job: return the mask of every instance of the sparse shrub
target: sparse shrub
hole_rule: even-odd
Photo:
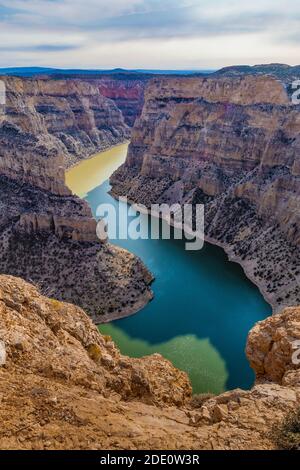
[[[63,305],[62,302],[59,301],[55,299],[50,299],[51,304],[52,306],[55,310],[59,310],[61,309]]]
[[[97,362],[101,359],[102,355],[101,349],[100,346],[94,343],[92,343],[87,347],[87,351],[89,356],[93,361]]]
[[[190,405],[194,408],[201,408],[205,402],[214,397],[214,395],[210,393],[204,393],[202,394],[198,394],[193,396],[190,402]]]
[[[112,341],[112,337],[109,335],[103,335],[103,337],[106,343],[111,342]]]
[[[278,449],[283,450],[300,450],[300,408],[295,412],[291,413],[286,416],[283,422],[273,428],[271,434],[271,439],[275,444]]]

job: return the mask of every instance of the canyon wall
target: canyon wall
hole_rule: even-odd
[[[120,79],[114,79],[109,77],[93,81],[90,83],[95,83],[102,95],[114,101],[118,109],[122,112],[125,122],[129,127],[133,127],[135,121],[140,115],[142,111],[144,100],[144,92],[147,80],[143,79],[130,79],[126,78]]]
[[[257,382],[251,391],[235,390],[213,397],[200,397],[191,399],[191,386],[185,373],[175,368],[158,354],[135,360],[122,356],[110,338],[101,335],[91,321],[80,308],[43,297],[35,287],[10,276],[0,276],[0,381],[1,407],[0,449],[129,449],[195,450],[244,449],[273,449],[276,445],[271,441],[272,428],[282,422],[287,413],[296,409],[300,399],[300,369],[292,363],[293,341],[300,341],[300,308],[289,309],[258,324],[249,335],[247,351],[249,359],[257,375]]]
[[[84,158],[113,145],[122,143],[130,137],[130,129],[125,123],[122,114],[113,101],[102,95],[97,86],[82,80],[41,80],[13,78],[2,78],[6,84],[6,114],[1,118],[0,125],[5,126],[7,121],[20,132],[24,133],[18,135],[20,142],[28,147],[32,147],[30,158],[34,158],[37,151],[43,157],[43,150],[46,154],[50,152],[59,154],[59,158],[64,158],[64,165],[69,166]],[[9,154],[10,149],[9,134],[6,134],[7,141],[1,141],[0,155]],[[59,160],[51,168],[58,168],[62,166]],[[63,172],[60,176],[63,178]]]
[[[0,116],[0,272],[19,276],[40,286],[43,291],[56,298],[74,302],[83,307],[99,322],[111,314],[128,314],[136,311],[151,299],[152,295],[149,285],[151,276],[139,259],[124,250],[100,242],[96,235],[96,222],[87,203],[72,195],[64,180],[64,170],[66,166],[101,149],[124,140],[129,132],[121,113],[112,101],[102,96],[97,88],[86,82],[35,80],[26,80],[14,78],[4,78],[7,91],[5,113]]]
[[[232,260],[240,262],[249,277],[256,283],[276,311],[282,307],[300,303],[300,106],[293,105],[285,84],[281,80],[262,74],[244,76],[221,77],[157,78],[149,83],[145,93],[145,104],[140,118],[136,121],[126,163],[112,176],[113,194],[117,196],[127,196],[133,201],[146,204],[161,202],[174,203],[205,203],[207,240],[223,246]]]
[[[144,100],[144,90],[149,80],[156,75],[145,72],[118,70],[119,69],[106,72],[100,72],[77,73],[73,71],[66,73],[58,73],[37,75],[40,79],[72,81],[89,83],[93,88],[97,88],[101,95],[113,101],[122,114],[125,122],[130,128],[133,127],[135,120],[141,113]]]

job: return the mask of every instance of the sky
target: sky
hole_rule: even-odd
[[[300,63],[300,0],[141,0],[0,0],[0,67],[31,66],[45,66],[49,67],[107,69],[119,67],[134,69],[214,69],[234,64],[285,63],[295,65]]]

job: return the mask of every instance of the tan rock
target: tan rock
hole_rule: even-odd
[[[234,390],[209,399],[196,411],[190,407],[191,388],[186,374],[176,369],[158,354],[140,359],[132,359],[121,356],[117,348],[111,348],[111,340],[103,337],[82,310],[70,304],[65,304],[42,296],[37,289],[21,280],[8,276],[0,276],[0,329],[7,356],[5,367],[0,367],[0,419],[2,424],[0,432],[0,449],[171,449],[272,449],[275,445],[269,440],[270,430],[276,423],[281,422],[286,413],[298,407],[300,400],[300,368],[292,369],[282,356],[286,378],[291,372],[294,377],[293,383],[285,385],[272,382],[267,371],[265,377],[259,371],[259,383],[251,390]],[[265,334],[272,336],[280,344],[287,335],[294,337],[300,326],[298,307],[259,324],[259,328],[254,327],[255,347],[250,333],[250,356],[261,350],[268,354],[265,344]],[[17,335],[30,346],[15,355]],[[98,357],[109,359],[109,363],[103,363]],[[281,334],[276,334],[279,321]],[[111,367],[113,360],[116,367]]]
[[[216,423],[223,421],[228,417],[228,408],[226,404],[219,404],[221,405],[216,405],[213,411],[213,421]]]
[[[293,362],[293,343],[300,340],[300,332],[299,328],[300,316],[300,312],[298,308],[288,308],[280,315],[276,315],[267,319],[263,322],[258,323],[252,330],[249,335],[246,352],[251,365],[257,375],[258,379],[262,378],[281,384],[286,381],[285,376],[298,368]]]

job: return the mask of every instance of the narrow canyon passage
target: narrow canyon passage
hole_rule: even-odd
[[[101,333],[111,335],[123,354],[135,357],[139,357],[157,352],[169,359],[178,367],[189,374],[195,393],[209,392],[217,393],[238,387],[250,388],[255,379],[247,360],[244,351],[248,332],[256,322],[262,320],[271,314],[271,308],[264,300],[257,288],[248,280],[239,266],[228,261],[225,253],[220,248],[207,244],[201,252],[189,252],[184,250],[184,240],[110,240],[114,243],[138,255],[155,276],[153,287],[155,297],[153,301],[135,315],[100,326]],[[86,199],[95,215],[99,203],[111,203],[117,208],[119,203],[108,194],[110,187],[107,180],[112,172],[122,164],[125,159],[128,145],[124,144],[82,162],[67,173],[66,182],[73,192]]]

